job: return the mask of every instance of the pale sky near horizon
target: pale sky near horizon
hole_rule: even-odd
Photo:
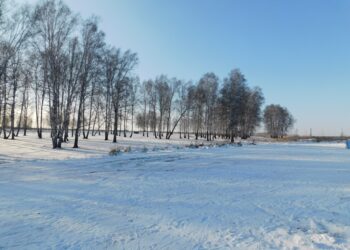
[[[350,1],[344,0],[333,1],[323,0],[297,0],[291,1],[269,0],[179,0],[175,1],[151,0],[64,0],[72,10],[79,13],[85,18],[94,14],[101,18],[101,28],[106,34],[106,41],[112,45],[137,52],[140,59],[136,72],[142,80],[162,74],[182,79],[197,81],[205,72],[214,72],[222,79],[234,68],[240,68],[245,75],[250,86],[260,86],[265,96],[265,105],[273,103],[287,107],[298,121],[293,130],[301,134],[308,134],[311,127],[314,135],[340,135],[342,128],[345,135],[350,135],[350,48]],[[18,2],[36,3],[36,0],[18,0]]]

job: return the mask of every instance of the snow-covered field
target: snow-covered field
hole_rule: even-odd
[[[60,151],[50,149],[49,140],[38,140],[29,137],[11,141],[0,141],[0,249],[350,249],[350,150],[346,150],[338,144],[287,144],[261,143],[240,147],[230,146],[193,149],[181,147],[184,143],[177,140],[170,141],[148,141],[140,138],[120,140],[122,145],[132,145],[132,152],[114,156],[107,156],[112,144],[104,141],[100,138],[82,142],[82,149],[74,150],[68,145]],[[147,152],[141,152],[144,146],[151,149]]]

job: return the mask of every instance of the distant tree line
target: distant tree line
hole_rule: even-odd
[[[40,1],[36,6],[24,5],[11,8],[6,0],[0,0],[0,113],[1,137],[14,139],[22,128],[24,136],[29,126],[35,127],[38,138],[43,138],[43,128],[50,127],[53,148],[61,148],[63,143],[72,138],[76,149],[79,145],[79,139],[85,139],[103,133],[105,140],[117,141],[117,136],[133,136],[135,123],[142,136],[170,139],[175,132],[179,133],[180,138],[204,138],[209,141],[221,137],[233,142],[235,137],[247,138],[251,136],[263,119],[272,137],[284,136],[293,123],[293,119],[286,110],[277,106],[269,106],[262,115],[261,108],[265,100],[259,87],[250,88],[243,74],[237,69],[232,70],[222,81],[213,73],[205,73],[197,83],[168,77],[164,75],[141,82],[134,72],[139,60],[137,54],[130,51],[123,51],[106,43],[104,32],[100,30],[97,18],[93,17],[83,20],[70,10],[62,1],[50,0]]]

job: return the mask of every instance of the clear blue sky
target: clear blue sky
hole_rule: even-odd
[[[273,0],[179,0],[175,1],[167,0],[66,0],[65,2],[75,11],[86,17],[94,14],[101,17],[101,27],[106,33],[108,42],[123,49],[131,49],[139,54],[140,62],[137,72],[143,80],[161,74],[197,81],[205,72],[213,71],[223,79],[231,69],[238,67],[246,76],[251,86],[259,85],[265,94],[266,104],[277,103],[287,107],[297,120],[294,130],[298,130],[299,134],[307,134],[312,127],[314,134],[325,135],[339,135],[343,127],[345,135],[350,133],[350,0],[295,0],[291,1]],[[37,2],[30,0],[26,2]]]

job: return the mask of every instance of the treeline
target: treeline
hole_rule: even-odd
[[[223,84],[220,89],[220,79],[213,73],[207,73],[195,84],[179,80],[175,78],[170,79],[165,76],[160,76],[153,80],[144,81],[141,87],[141,107],[142,112],[137,115],[137,125],[141,129],[143,134],[149,136],[150,132],[156,138],[160,138],[164,137],[169,139],[177,127],[181,138],[188,138],[192,132],[196,139],[205,137],[208,141],[219,137],[226,138],[232,141],[238,136],[244,138],[251,136],[261,121],[261,109],[264,99],[262,92],[260,88],[249,88],[247,84],[244,76],[238,69],[234,69],[229,73],[228,77],[224,79]]]
[[[50,127],[53,148],[61,148],[62,143],[74,137],[74,147],[78,147],[79,139],[104,133],[105,140],[117,141],[117,136],[133,136],[135,124],[144,136],[170,139],[176,130],[181,138],[200,137],[210,141],[219,137],[233,140],[238,136],[244,138],[251,136],[262,120],[261,109],[264,99],[261,89],[249,87],[243,74],[237,69],[232,70],[225,79],[221,80],[213,73],[207,73],[196,83],[168,77],[164,75],[142,82],[133,72],[138,62],[138,55],[129,50],[123,51],[106,43],[104,31],[100,30],[96,17],[83,20],[61,1],[51,0],[40,1],[36,6],[22,5],[11,9],[7,0],[0,0],[0,104],[1,134],[4,139],[15,138],[23,127],[24,136],[31,120],[39,138],[43,138],[43,127]],[[276,135],[285,134],[291,124]],[[265,122],[271,119],[264,116]]]

